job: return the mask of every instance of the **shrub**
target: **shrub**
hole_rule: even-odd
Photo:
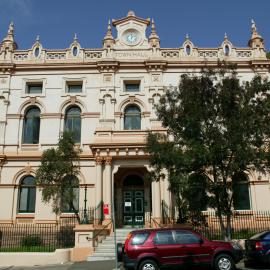
[[[23,237],[21,241],[21,246],[26,247],[41,246],[42,244],[42,240],[40,236],[30,235]]]

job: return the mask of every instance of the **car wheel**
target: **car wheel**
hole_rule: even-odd
[[[138,269],[141,270],[158,270],[159,268],[156,262],[152,260],[145,260],[141,262]]]
[[[123,247],[122,243],[117,243],[117,258],[118,262],[122,262],[123,258]]]
[[[216,270],[233,270],[235,269],[235,265],[233,260],[231,256],[226,254],[221,254],[216,257],[214,262],[214,266]]]

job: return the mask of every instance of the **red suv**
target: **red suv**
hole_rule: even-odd
[[[169,267],[182,265],[188,268],[197,265],[209,265],[218,270],[231,270],[235,268],[235,264],[241,260],[243,256],[243,251],[239,246],[233,243],[220,241],[211,241],[202,236],[198,233],[190,229],[186,229],[170,228],[166,229],[152,229],[138,230],[131,232],[125,242],[124,247],[119,242],[118,247],[118,260],[123,261],[125,269],[152,270],[156,270],[165,266]]]

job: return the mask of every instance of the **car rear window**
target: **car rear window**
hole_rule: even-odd
[[[270,240],[270,232],[269,232],[264,235],[264,240]]]
[[[144,244],[144,243],[147,239],[149,235],[149,233],[145,233],[146,232],[142,233],[138,233],[134,235],[131,241],[131,245],[140,245]]]
[[[254,240],[257,239],[263,239],[265,236],[266,235],[270,232],[267,231],[264,231],[264,232],[259,233],[251,237],[250,239]]]

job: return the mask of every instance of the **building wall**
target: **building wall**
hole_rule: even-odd
[[[13,30],[10,26],[6,39],[1,43],[0,60],[0,162],[1,166],[0,177],[0,222],[26,218],[34,218],[36,222],[58,219],[51,211],[51,207],[42,203],[40,190],[37,191],[35,215],[17,213],[19,183],[23,176],[30,174],[34,175],[39,165],[42,151],[55,146],[64,127],[64,119],[66,108],[75,105],[81,108],[81,141],[80,146],[83,151],[81,155],[80,196],[80,206],[83,206],[84,191],[82,186],[87,185],[88,195],[88,206],[95,207],[101,199],[110,199],[114,177],[120,168],[149,168],[145,144],[147,130],[165,132],[155,114],[154,105],[167,87],[177,87],[182,74],[199,74],[204,65],[216,67],[220,59],[238,64],[238,75],[241,81],[250,81],[256,72],[269,78],[269,62],[266,57],[263,40],[253,28],[249,48],[235,48],[226,36],[219,48],[201,48],[195,47],[188,36],[180,48],[160,48],[159,40],[152,22],[150,37],[146,37],[145,30],[151,23],[130,13],[127,17],[113,22],[118,32],[118,39],[111,38],[110,27],[103,41],[103,48],[97,50],[91,49],[82,49],[76,38],[67,50],[45,50],[38,40],[31,49],[22,51],[14,49],[14,37]],[[264,202],[270,198],[269,177],[260,178],[255,174],[249,176],[252,210],[270,210],[270,205]],[[26,110],[33,105],[39,107],[41,112],[39,144],[22,144],[23,121]],[[171,200],[167,180],[152,184],[152,209],[154,217],[160,217],[160,201],[165,200],[170,206]],[[134,131],[124,130],[123,121],[125,107],[130,104],[135,104],[141,108],[141,130]],[[66,84],[71,81],[80,81],[84,84],[81,94],[66,93]],[[26,94],[26,83],[43,82],[42,94]],[[132,93],[124,91],[125,81],[140,81],[140,91]],[[128,44],[127,38],[129,29],[136,29],[139,35],[137,44]],[[40,47],[40,55],[35,58],[34,53],[36,47]],[[72,56],[74,45],[79,51],[78,55]],[[229,46],[229,56],[224,53],[224,46]],[[187,56],[186,49],[189,45],[192,53]]]

